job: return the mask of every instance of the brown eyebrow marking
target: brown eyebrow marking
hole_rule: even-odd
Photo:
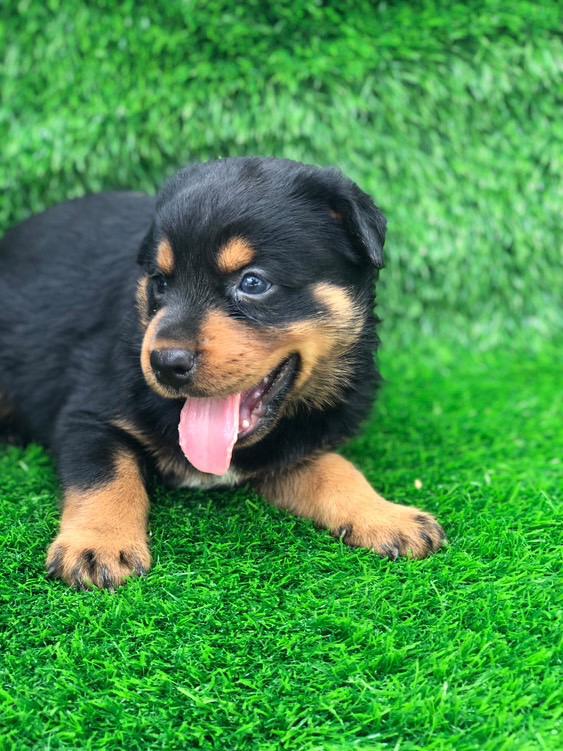
[[[231,240],[219,250],[217,261],[219,270],[225,273],[232,273],[238,271],[253,262],[256,256],[254,248],[245,240],[239,237]]]
[[[170,243],[166,238],[159,243],[157,250],[156,259],[157,267],[165,274],[170,275],[174,272],[175,262],[174,254]]]

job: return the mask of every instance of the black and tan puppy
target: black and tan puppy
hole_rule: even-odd
[[[130,574],[146,572],[152,565],[147,536],[148,501],[144,471],[155,471],[176,487],[206,487],[249,483],[271,502],[314,521],[351,545],[366,547],[391,558],[407,554],[422,558],[442,546],[443,531],[429,514],[383,500],[352,465],[332,451],[355,432],[368,413],[378,382],[373,356],[377,341],[373,312],[375,279],[383,261],[385,219],[368,196],[339,172],[276,159],[241,158],[188,167],[171,179],[157,199],[134,193],[104,193],[69,202],[35,216],[9,232],[0,247],[0,419],[14,421],[23,436],[49,445],[56,457],[65,492],[61,528],[47,555],[48,572],[75,586],[116,587]]]

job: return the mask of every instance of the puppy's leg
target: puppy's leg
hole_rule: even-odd
[[[360,472],[349,462],[337,454],[328,453],[299,468],[260,483],[259,490],[272,503],[316,522],[350,545],[372,549],[383,556],[395,559],[401,555],[411,555],[415,558],[423,558],[438,550],[444,542],[444,531],[432,516],[415,508],[389,502],[375,492]]]
[[[46,565],[49,574],[79,589],[94,583],[97,587],[113,589],[133,574],[143,575],[150,568],[151,562],[147,536],[147,521],[149,501],[136,456],[130,448],[120,444],[111,433],[98,430],[65,434],[59,450],[59,461],[64,489],[63,511],[59,533],[49,548]]]

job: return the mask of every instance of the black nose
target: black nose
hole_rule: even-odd
[[[180,349],[163,349],[161,350],[152,350],[150,357],[151,365],[158,379],[161,383],[175,388],[179,388],[184,385],[190,380],[195,364],[196,357],[194,352],[190,350]]]

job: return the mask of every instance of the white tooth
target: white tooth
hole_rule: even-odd
[[[248,429],[250,426],[250,420],[246,419],[245,418],[242,422],[242,426],[244,429]]]
[[[268,382],[268,377],[265,377],[262,382],[263,384],[267,384]]]

